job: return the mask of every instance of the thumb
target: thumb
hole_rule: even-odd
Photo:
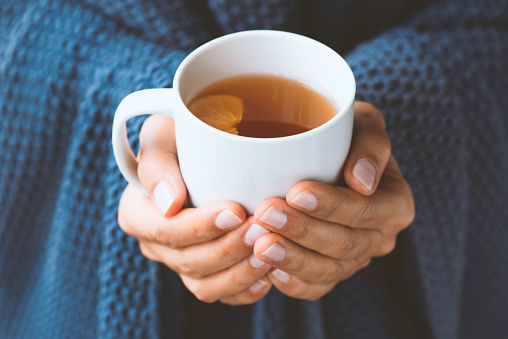
[[[186,198],[186,189],[180,171],[176,149],[175,135],[174,130],[174,121],[168,118],[156,115],[152,115],[145,120],[140,132],[140,151],[138,155],[138,175],[141,182],[144,187],[163,216],[168,217],[174,215],[182,208]]]
[[[354,127],[351,148],[344,169],[344,177],[347,185],[358,193],[367,196],[373,195],[379,183],[381,177],[385,169],[391,154],[391,148],[390,141],[386,132],[386,125],[382,114],[373,106],[364,102],[355,102],[354,111]]]

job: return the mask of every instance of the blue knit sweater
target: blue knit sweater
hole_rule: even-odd
[[[314,339],[325,338],[505,338],[508,331],[508,115],[508,0],[423,1],[413,0],[370,1],[366,0],[115,0],[20,0],[3,2],[0,7],[0,338],[303,338]],[[191,49],[221,34],[248,29],[277,29],[297,32],[323,41],[346,57],[357,78],[358,98],[375,104],[385,115],[393,149],[403,171],[414,190],[417,210],[416,222],[399,236],[397,248],[390,256],[374,260],[370,266],[339,285],[320,301],[306,302],[285,297],[275,289],[254,305],[237,307],[200,303],[187,291],[175,273],[142,257],[135,240],[120,231],[116,219],[119,197],[126,184],[116,166],[110,145],[110,132],[114,111],[121,99],[130,92],[145,88],[170,86],[177,66]],[[129,125],[133,146],[141,119]]]

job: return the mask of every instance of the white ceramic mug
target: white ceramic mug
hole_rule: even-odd
[[[125,125],[126,121],[134,116],[146,114],[158,114],[174,119],[177,150],[181,172],[188,191],[189,204],[196,206],[219,200],[231,200],[240,203],[250,215],[262,200],[272,197],[284,197],[291,186],[303,180],[313,180],[332,184],[337,182],[349,149],[352,134],[355,81],[352,71],[342,57],[328,47],[312,39],[296,34],[277,31],[245,31],[220,37],[201,46],[187,56],[177,70],[172,88],[140,90],[129,95],[120,103],[114,119],[112,141],[117,164],[127,181],[146,193],[137,176],[137,161],[128,144]],[[269,74],[293,79],[309,85],[323,94],[337,107],[337,114],[323,125],[301,134],[276,138],[256,138],[233,135],[211,127],[194,116],[186,106],[201,89],[221,79],[245,74]]]

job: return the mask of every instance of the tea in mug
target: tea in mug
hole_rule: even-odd
[[[200,119],[210,125],[223,131],[242,136],[260,138],[271,138],[288,136],[306,132],[323,124],[332,118],[338,112],[338,108],[321,93],[307,85],[292,79],[277,76],[256,74],[231,77],[216,82],[204,88],[196,96],[188,105],[189,110]]]

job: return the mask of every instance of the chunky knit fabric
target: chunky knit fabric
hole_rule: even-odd
[[[508,2],[500,0],[424,1],[312,0],[115,0],[21,0],[2,3],[0,14],[0,338],[310,338],[504,338],[508,332],[508,147],[508,70]],[[399,236],[396,250],[390,255],[379,259],[314,303],[287,298],[275,289],[255,305],[236,307],[200,303],[187,291],[175,273],[142,257],[135,240],[125,235],[116,224],[118,200],[126,184],[116,167],[110,144],[110,133],[114,110],[125,95],[138,89],[170,86],[177,66],[190,50],[219,35],[245,29],[281,29],[305,34],[324,42],[346,57],[357,78],[358,98],[375,104],[385,115],[393,149],[403,171],[414,191],[417,209],[416,222]],[[129,127],[133,146],[142,120],[135,120]]]

